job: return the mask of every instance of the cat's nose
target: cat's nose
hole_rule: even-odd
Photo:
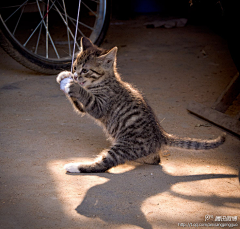
[[[73,76],[76,81],[78,77],[78,74],[75,72]]]

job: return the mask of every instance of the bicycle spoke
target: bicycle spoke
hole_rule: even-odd
[[[47,5],[46,21],[46,58],[48,58],[48,39],[49,35],[48,24],[48,20],[49,16],[48,18],[49,10],[49,0],[48,0]],[[40,6],[39,8],[39,13],[40,11]]]
[[[76,26],[76,25],[73,21],[77,22],[75,21],[77,20],[71,17],[66,13],[67,14],[63,13],[63,15],[61,12],[58,14],[62,14],[60,16],[62,15],[66,17],[68,18],[71,23],[72,23],[75,28]],[[86,37],[80,29],[78,27],[78,32],[82,35],[80,36]],[[73,35],[69,27],[70,34],[74,40],[74,38]],[[77,42],[78,50],[81,50],[81,48],[78,44]],[[62,6],[60,4],[61,9],[63,10]],[[73,41],[69,43],[71,43],[71,44],[75,42]]]
[[[14,36],[18,25],[21,18],[23,12],[25,8],[25,4],[22,9],[19,17],[15,27],[13,33],[12,32],[13,36]]]
[[[50,34],[48,31],[48,29],[46,24],[44,20],[44,19],[46,15],[45,14],[44,18],[41,12],[40,7],[38,0],[36,0],[40,15],[42,19],[42,22],[46,30],[46,32],[48,32],[48,36],[50,40],[55,52],[58,59],[60,59],[60,57],[55,46]],[[47,10],[50,11],[50,8]]]
[[[29,41],[32,37],[38,28],[42,23],[42,19],[41,21],[36,27],[30,35],[26,41],[23,45],[24,46],[26,46]]]
[[[94,29],[94,28],[87,25],[86,24],[79,21],[78,23],[81,25],[82,25],[87,28],[93,31]],[[76,25],[72,22],[75,21],[76,23],[76,19],[73,18],[69,16],[68,17],[74,25]]]
[[[44,18],[46,17],[42,17],[41,21],[39,23],[30,35],[26,42],[22,45],[25,46],[26,46],[28,42],[32,37],[38,28],[44,21]],[[50,10],[52,7],[52,6],[48,9]]]
[[[68,20],[67,15],[66,8],[64,0],[62,0],[65,14],[66,25],[67,27],[67,32],[68,44],[69,52],[69,56],[71,56],[71,48],[70,41],[69,32],[68,28],[69,28],[68,24]]]
[[[68,25],[65,20],[62,14],[59,10],[55,4],[54,3],[55,8],[59,14],[59,15],[62,19],[67,28],[67,29],[69,32],[72,38],[74,39],[74,36],[71,30],[68,26]],[[78,44],[77,45],[80,51],[80,48]],[[51,2],[53,1],[51,0],[50,0]],[[68,15],[67,16],[70,18]]]
[[[76,26],[76,19],[71,17],[67,14],[67,15],[64,13],[60,13],[59,11],[59,14],[61,14],[66,17],[67,16],[69,20],[74,26],[75,28]],[[89,30],[93,31],[96,29],[93,27],[91,27],[80,21],[78,23],[86,28],[91,29]],[[85,33],[84,35],[83,33],[78,27],[78,31],[81,35],[81,36],[85,37]],[[97,1],[92,1],[98,3],[100,2]],[[61,9],[63,10],[62,6],[60,4]],[[81,50],[81,49],[78,45],[78,49]],[[93,12],[89,7],[88,9]]]
[[[93,13],[97,19],[98,16],[94,11],[89,8],[91,7],[88,7],[86,3],[82,2],[85,7],[90,11],[92,12],[90,13]]]
[[[78,12],[77,17],[77,22],[76,27],[74,40],[73,51],[72,60],[71,67],[71,71],[73,74],[73,66],[74,58],[75,54],[74,56],[75,52],[75,46],[77,38],[78,25],[79,19],[80,8],[81,4],[81,0],[79,0]]]
[[[69,20],[74,26],[75,27],[76,27],[76,23],[73,22],[74,20],[76,22],[76,19],[73,18],[68,15],[67,16]],[[85,36],[79,28],[78,27],[78,31],[81,35],[81,36],[85,37]],[[81,23],[80,21],[79,23]]]
[[[26,3],[27,2],[29,1],[27,0],[23,3],[23,4],[18,7],[7,19],[6,18],[4,22],[6,23],[8,20],[9,19],[20,9],[22,8],[22,5],[23,7]]]
[[[82,25],[87,28],[93,31],[94,29],[94,28],[87,25],[86,24],[79,21],[79,24]]]
[[[42,28],[42,22],[41,24],[38,36],[37,43],[35,49],[35,54],[37,54],[38,47],[40,39]]]

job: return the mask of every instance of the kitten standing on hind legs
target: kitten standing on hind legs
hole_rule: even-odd
[[[213,140],[201,140],[189,138],[181,138],[171,135],[164,131],[151,108],[140,92],[131,85],[121,80],[116,68],[116,62],[117,46],[110,50],[105,50],[96,46],[87,38],[82,38],[81,43],[82,50],[77,56],[73,66],[74,74],[66,71],[60,73],[57,78],[58,83],[72,75],[72,80],[66,85],[64,90],[68,98],[77,112],[89,114],[97,123],[103,127],[107,135],[112,140],[112,145],[110,149],[103,151],[92,163],[73,163],[67,164],[63,167],[69,172],[93,173],[100,172],[104,172],[113,167],[124,163],[127,161],[141,161],[147,164],[159,164],[160,160],[159,152],[164,145],[182,148],[199,150],[216,148],[225,141],[225,134]]]

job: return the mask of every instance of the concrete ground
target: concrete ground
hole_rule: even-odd
[[[21,66],[0,50],[0,114],[1,118],[0,129],[0,229],[89,229],[96,228],[103,229],[135,229],[139,228],[150,229],[191,227],[236,228],[240,226],[240,191],[239,180],[237,176],[240,165],[240,143],[238,138],[228,133],[226,143],[216,149],[207,151],[193,151],[173,149],[165,149],[162,153],[162,160],[159,166],[142,165],[131,163],[111,169],[108,173],[74,175],[65,173],[63,165],[68,162],[91,160],[103,149],[109,146],[102,129],[86,116],[82,117],[77,115],[55,81],[56,76],[39,75]],[[189,25],[183,28],[166,29],[162,28],[148,29],[142,24],[152,19],[147,17],[141,17],[127,21],[112,21],[103,46],[107,48],[118,46],[118,69],[123,79],[133,84],[142,91],[152,106],[166,131],[183,136],[202,138],[214,138],[221,134],[223,130],[187,112],[186,108],[188,103],[193,100],[210,107],[237,71],[230,56],[226,41],[206,27]]]

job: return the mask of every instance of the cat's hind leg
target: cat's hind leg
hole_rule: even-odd
[[[147,156],[137,159],[136,162],[146,164],[154,165],[158,165],[160,162],[160,156],[158,152],[157,153],[153,153]]]
[[[115,143],[111,148],[111,149],[103,151],[96,159],[95,161],[88,163],[74,163],[66,164],[64,167],[67,172],[74,173],[97,173],[104,172],[111,168],[121,164],[124,164],[126,161],[135,160],[140,156],[137,155],[139,155],[137,151],[132,149],[132,148],[120,143]]]

